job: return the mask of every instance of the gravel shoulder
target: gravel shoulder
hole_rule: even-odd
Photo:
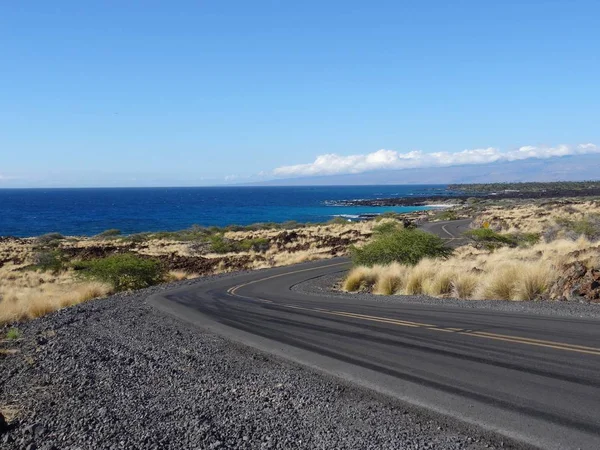
[[[335,288],[343,278],[344,274],[330,275],[311,279],[294,286],[293,290],[309,294],[339,298],[358,297],[366,301],[385,302],[401,302],[399,303],[449,307],[490,310],[507,313],[526,313],[546,316],[600,319],[600,304],[551,301],[527,301],[481,300],[442,299],[420,295],[416,296],[398,295],[384,296],[367,293],[345,293]]]
[[[16,413],[9,430],[0,433],[0,446],[4,449],[75,449],[98,448],[112,449],[245,448],[298,448],[309,449],[356,448],[457,449],[512,448],[509,443],[471,428],[391,400],[188,326],[153,309],[144,300],[150,295],[175,286],[206,282],[202,279],[171,284],[88,302],[21,325],[22,338],[3,344],[1,348],[17,350],[14,354],[0,354],[0,409]]]

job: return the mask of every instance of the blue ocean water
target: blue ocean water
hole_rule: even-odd
[[[0,189],[0,236],[10,236],[29,237],[51,232],[59,232],[65,235],[95,235],[107,229],[116,228],[127,234],[148,231],[171,231],[183,229],[195,224],[207,226],[243,225],[260,222],[281,222],[292,220],[303,222],[324,222],[335,216],[355,217],[365,213],[381,213],[386,211],[409,212],[425,208],[419,207],[357,207],[335,206],[336,200],[365,199],[446,194],[444,185],[413,186],[330,186],[308,187],[209,187],[187,188],[101,188],[79,189]]]

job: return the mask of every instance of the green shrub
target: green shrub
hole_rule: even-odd
[[[151,239],[152,235],[152,233],[144,232],[146,233],[138,233],[126,236],[121,236],[121,240],[133,243],[139,243],[144,242]]]
[[[402,229],[399,222],[393,221],[387,221],[385,222],[375,226],[373,229],[373,234],[377,235],[381,235],[391,233],[398,231]]]
[[[20,330],[17,328],[13,327],[8,330],[6,334],[6,339],[11,340],[16,340],[20,338],[22,334]]]
[[[445,221],[455,220],[459,219],[458,213],[456,211],[452,210],[446,210],[436,214],[434,217],[434,220]]]
[[[227,253],[234,252],[239,248],[234,241],[227,239],[221,234],[215,234],[210,237],[209,240],[211,248],[211,251],[221,254]]]
[[[569,237],[575,238],[582,235],[592,240],[596,240],[600,238],[600,216],[595,214],[590,214],[583,218],[575,220],[567,218],[559,218],[555,220],[557,224],[572,235]]]
[[[102,232],[95,236],[96,238],[100,239],[104,239],[116,237],[121,235],[121,231],[117,229],[109,229],[107,230]]]
[[[46,247],[55,247],[59,245],[60,241],[64,239],[63,235],[59,233],[49,233],[37,237],[36,242],[39,246]]]
[[[240,250],[245,251],[254,250],[252,251],[263,252],[269,249],[270,245],[269,240],[265,238],[255,238],[253,239],[245,239],[238,244],[237,246]],[[234,246],[235,248],[235,243]]]
[[[298,228],[302,228],[306,227],[306,224],[297,222],[298,221],[287,221],[280,224],[280,228],[285,230]]]
[[[164,280],[165,271],[159,262],[154,260],[142,258],[131,254],[121,254],[88,261],[79,262],[74,265],[75,269],[81,272],[84,276],[111,284],[116,291],[139,289],[154,285],[159,283]]]
[[[464,233],[467,237],[471,238],[477,244],[489,249],[493,249],[502,246],[516,246],[517,242],[515,238],[509,235],[500,234],[489,228],[481,228],[470,230]]]
[[[65,266],[64,258],[60,251],[56,250],[49,251],[40,251],[34,255],[34,265],[30,268],[44,271],[48,271],[56,274],[64,270]]]
[[[381,214],[375,217],[375,222],[379,222],[383,220],[384,219],[391,219],[400,220],[402,216],[403,215],[392,211],[388,211]]]
[[[193,241],[206,240],[209,235],[210,235],[221,230],[216,227],[207,228],[197,225],[192,225],[190,228],[177,231],[163,231],[148,233],[143,233],[136,235],[129,236],[130,240],[134,236],[139,240],[139,236],[145,240],[149,240],[168,239],[178,241]],[[215,230],[211,228],[217,228]]]
[[[540,241],[541,237],[541,233],[517,233],[509,235],[514,239],[518,246],[524,247],[528,247],[536,244]]]
[[[361,248],[351,247],[352,262],[356,265],[372,266],[378,264],[389,264],[393,262],[414,265],[422,259],[426,257],[438,257],[445,258],[451,255],[452,251],[450,248],[446,247],[444,241],[439,237],[421,230],[415,229],[399,229],[399,230],[382,234],[376,235],[373,240]]]
[[[344,225],[349,223],[349,220],[345,218],[341,217],[335,217],[326,222],[327,225],[333,225],[337,224]]]

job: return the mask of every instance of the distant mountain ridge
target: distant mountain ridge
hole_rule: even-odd
[[[468,165],[396,170],[383,170],[353,174],[305,177],[272,180],[245,184],[257,186],[354,185],[379,185],[428,184],[515,182],[534,181],[582,181],[596,179],[600,179],[600,155],[586,155],[568,156],[546,159],[531,159],[508,162],[499,162],[487,164]]]

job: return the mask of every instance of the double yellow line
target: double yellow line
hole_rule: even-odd
[[[384,317],[318,308],[314,307],[310,308],[293,305],[277,303],[278,306],[286,308],[318,313],[328,315],[338,316],[367,321],[390,324],[400,326],[414,328],[422,328],[433,331],[454,333],[478,338],[495,340],[532,346],[543,347],[566,351],[600,356],[600,348],[591,347],[552,341],[500,334],[482,331],[470,330],[462,328],[444,327],[432,324],[395,319]],[[329,265],[283,273],[252,281],[232,287],[227,291],[230,295],[257,300],[268,303],[274,303],[270,300],[245,296],[235,293],[241,288],[253,284],[280,277],[297,273],[344,265],[348,263],[338,263]]]

